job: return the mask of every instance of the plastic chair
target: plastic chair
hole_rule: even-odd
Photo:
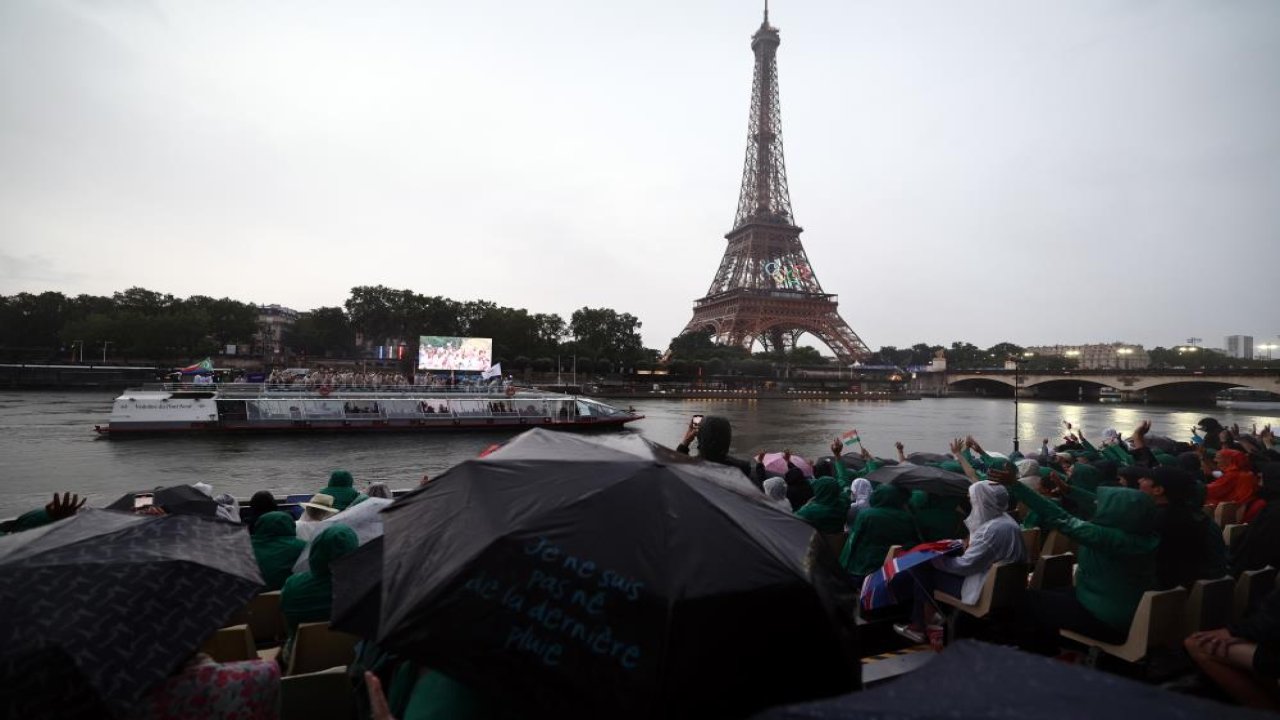
[[[1098,653],[1103,652],[1131,663],[1137,663],[1144,659],[1152,647],[1174,646],[1182,640],[1183,619],[1187,593],[1183,587],[1162,591],[1147,591],[1143,596],[1133,617],[1126,641],[1120,645],[1108,643],[1068,630],[1060,630],[1061,636],[1090,647],[1090,664],[1096,664]]]
[[[1221,578],[1196,580],[1189,593],[1186,605],[1183,634],[1188,635],[1195,632],[1225,627],[1231,619],[1236,581],[1230,575]]]
[[[356,636],[330,629],[327,622],[301,623],[295,631],[292,647],[288,660],[286,676],[312,673],[339,665],[345,667],[355,659],[354,647],[358,640]]]
[[[1240,523],[1235,523],[1224,526],[1222,532],[1224,542],[1229,551],[1234,552],[1238,546],[1243,540],[1248,528],[1248,524]]]
[[[995,563],[985,574],[983,587],[977,603],[970,605],[965,604],[958,598],[938,590],[934,591],[934,599],[975,617],[986,617],[992,610],[1013,606],[1027,588],[1027,565],[1020,563]]]
[[[1257,570],[1249,570],[1244,572],[1238,577],[1235,587],[1232,615],[1232,621],[1239,621],[1248,615],[1276,585],[1277,569],[1271,566],[1267,566]]]
[[[1222,502],[1215,507],[1213,516],[1215,521],[1220,527],[1224,528],[1228,525],[1238,523],[1242,507],[1240,504],[1232,502]]]
[[[286,634],[285,622],[280,609],[280,590],[256,595],[248,604],[234,615],[229,622],[233,624],[248,624],[255,644],[259,648],[280,645]]]
[[[354,710],[354,691],[344,666],[337,666],[320,671],[281,678],[281,720],[350,720]]]
[[[1028,563],[1035,563],[1040,556],[1040,551],[1041,545],[1040,541],[1041,537],[1041,532],[1040,528],[1025,528],[1021,530],[1023,539],[1027,554]]]
[[[836,558],[839,558],[847,541],[848,533],[824,533],[821,535]]]
[[[1041,550],[1041,554],[1046,555],[1057,555],[1065,553],[1074,553],[1075,549],[1075,542],[1058,530],[1054,529],[1048,533]]]
[[[1030,580],[1030,588],[1037,590],[1048,590],[1069,587],[1073,584],[1073,570],[1076,560],[1075,555],[1069,552],[1055,555],[1042,555],[1037,559]]]
[[[209,655],[216,661],[222,663],[249,660],[258,658],[253,642],[253,637],[247,624],[238,624],[219,629],[203,644],[201,651]]]

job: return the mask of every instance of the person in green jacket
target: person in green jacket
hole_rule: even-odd
[[[833,477],[825,476],[814,479],[811,483],[814,496],[794,513],[823,533],[842,533],[848,512],[848,501],[841,502],[841,488],[839,482]]]
[[[256,519],[251,539],[253,551],[265,583],[264,592],[280,590],[293,571],[293,567],[306,544],[304,540],[297,538],[295,521],[287,512],[273,511],[264,514]]]
[[[882,566],[890,546],[897,545],[912,547],[920,542],[919,532],[911,515],[905,508],[910,495],[904,490],[891,484],[882,484],[871,493],[870,507],[859,512],[854,522],[853,528],[841,554],[840,563],[851,574],[860,578],[874,572]]]
[[[287,631],[291,639],[299,623],[329,621],[332,607],[332,577],[329,566],[333,561],[354,551],[359,545],[355,531],[344,525],[336,524],[327,528],[312,540],[309,558],[310,570],[289,577],[282,586],[281,609],[286,621]]]
[[[334,498],[334,507],[340,511],[350,506],[356,499],[359,493],[354,488],[354,481],[351,473],[345,470],[336,470],[331,473],[328,486],[318,492]]]
[[[914,516],[922,541],[927,542],[945,539],[962,538],[968,534],[963,525],[964,515],[959,514],[965,498],[930,494],[920,490],[911,492],[909,504]]]
[[[1156,552],[1160,540],[1156,532],[1156,504],[1149,496],[1138,490],[1115,487],[1097,488],[1097,510],[1091,522],[1072,515],[1010,477],[991,477],[1009,486],[1010,493],[1039,515],[1043,525],[1058,530],[1076,541],[1080,547],[1076,587],[1052,591],[1028,591],[1019,612],[1020,646],[1026,650],[1047,655],[1056,654],[1060,629],[1068,629],[1106,642],[1123,643],[1134,613],[1144,592],[1156,586]]]
[[[65,493],[60,497],[54,492],[52,501],[43,508],[29,511],[6,523],[0,524],[0,536],[32,529],[72,516],[85,505],[87,498],[82,499],[77,494]]]

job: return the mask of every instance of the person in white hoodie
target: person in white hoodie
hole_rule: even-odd
[[[895,630],[917,642],[924,642],[924,625],[926,608],[935,589],[957,597],[965,604],[976,604],[981,594],[986,572],[997,563],[1027,562],[1027,554],[1020,527],[1007,512],[1009,497],[1007,489],[997,482],[981,481],[969,486],[969,497],[972,509],[964,521],[970,535],[963,555],[938,557],[930,561],[934,571],[931,578],[924,573],[919,573],[920,587],[913,588],[916,598],[912,624],[908,626],[895,626]],[[993,472],[1014,472],[1003,468]]]

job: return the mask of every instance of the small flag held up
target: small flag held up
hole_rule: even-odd
[[[841,434],[841,440],[844,446],[848,447],[856,443],[862,445],[856,428]]]

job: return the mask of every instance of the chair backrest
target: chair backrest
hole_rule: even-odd
[[[1243,539],[1248,529],[1248,525],[1241,523],[1227,524],[1223,529],[1223,540],[1229,551],[1234,551]]]
[[[1040,528],[1025,528],[1021,530],[1028,563],[1035,563],[1040,555],[1040,539],[1041,533]]]
[[[1075,546],[1074,542],[1068,537],[1058,530],[1054,529],[1048,533],[1041,551],[1041,555],[1056,555],[1070,552],[1074,552]]]
[[[836,558],[839,558],[847,541],[848,533],[823,533],[822,535],[828,546]]]
[[[286,675],[294,675],[315,672],[338,666],[347,666],[355,659],[354,647],[359,638],[350,634],[330,629],[327,622],[299,624],[295,632]]]
[[[1030,583],[1032,589],[1043,590],[1070,587],[1072,583],[1075,560],[1074,554],[1068,552],[1054,555],[1043,554],[1036,560]]]
[[[997,563],[988,572],[988,582],[984,584],[984,593],[987,589],[987,584],[991,585],[990,601],[989,608],[994,609],[1012,607],[1018,602],[1027,588],[1028,565],[1023,563]]]
[[[1237,523],[1241,508],[1240,504],[1232,502],[1222,502],[1216,506],[1213,517],[1219,526],[1225,528],[1227,525]]]
[[[1188,594],[1183,631],[1185,635],[1204,630],[1210,630],[1225,627],[1231,620],[1232,610],[1236,581],[1228,575],[1222,578],[1197,580]]]
[[[282,677],[280,685],[281,699],[281,720],[351,720],[354,708],[354,690],[344,668],[334,667],[323,671],[299,675]]]
[[[273,591],[256,595],[250,602],[248,608],[249,613],[248,622],[255,641],[258,645],[276,645],[283,641],[286,634],[286,627],[285,620],[280,608],[281,598],[281,591]]]
[[[222,663],[257,659],[256,651],[254,647],[252,634],[247,624],[238,624],[217,630],[202,646],[201,651],[207,653],[216,661]]]
[[[1240,620],[1247,616],[1276,585],[1277,569],[1269,565],[1257,570],[1249,570],[1242,573],[1237,580],[1235,588],[1232,617],[1236,621]]]
[[[1162,647],[1172,647],[1178,644],[1182,638],[1183,621],[1186,598],[1186,590],[1180,587],[1169,590],[1161,591],[1147,591],[1142,597],[1131,624],[1129,642],[1141,648]]]
[[[903,550],[903,546],[899,545],[891,545],[888,549],[885,560],[887,562],[892,559]]]

